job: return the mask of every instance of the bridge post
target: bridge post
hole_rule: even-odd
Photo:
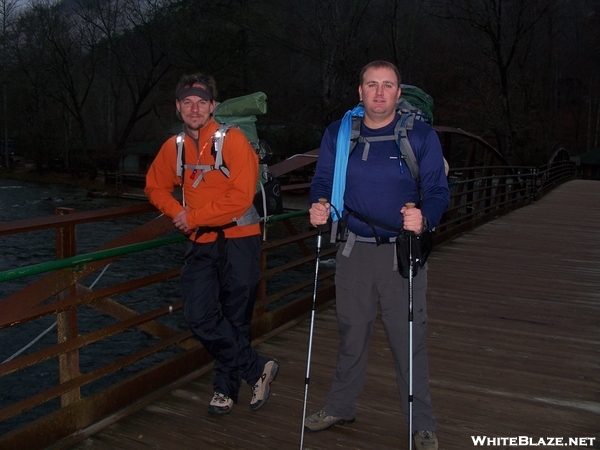
[[[55,229],[56,260],[76,255],[76,236],[75,225],[68,225]],[[77,337],[77,308],[73,307],[65,311],[57,313],[57,339],[59,344]],[[66,382],[79,376],[79,356],[78,349],[75,349],[59,355],[59,375],[60,383]],[[65,407],[75,402],[81,398],[80,387],[61,395],[61,406]],[[57,294],[57,301],[77,295],[75,281],[69,288],[62,291]],[[54,214],[59,215],[71,214],[77,212],[72,208],[57,208]]]

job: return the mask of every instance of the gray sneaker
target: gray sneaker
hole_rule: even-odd
[[[278,372],[279,364],[276,358],[268,361],[265,365],[261,376],[252,388],[252,398],[250,404],[251,409],[255,411],[261,408],[268,400],[270,392],[270,384],[275,379]]]
[[[438,450],[438,440],[434,431],[426,431],[420,430],[413,433],[413,441],[415,450]]]
[[[335,425],[342,425],[348,423],[352,423],[355,421],[355,417],[346,416],[344,417],[338,417],[327,414],[324,409],[320,411],[311,415],[305,419],[304,426],[307,431],[315,432],[324,430],[334,426]]]
[[[233,405],[233,400],[227,396],[221,393],[215,391],[212,399],[209,405],[208,412],[211,414],[223,415],[231,412]]]

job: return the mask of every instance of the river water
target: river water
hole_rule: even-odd
[[[130,205],[140,200],[108,198],[89,198],[86,190],[64,185],[51,185],[29,182],[0,179],[0,221],[13,221],[54,215],[57,207],[74,208],[77,212]],[[81,285],[97,289],[181,265],[184,243],[170,246],[128,255],[111,264],[100,278],[100,271],[82,280]],[[54,229],[0,237],[0,272],[55,259]],[[57,384],[57,359],[53,358],[30,368],[0,378],[0,409]],[[130,330],[86,347],[80,351],[80,367],[83,374],[105,364],[109,360],[114,360],[157,342],[157,338],[152,338],[139,330]],[[50,328],[49,332],[21,354],[27,354],[56,343],[55,316],[49,316],[0,331],[0,363],[4,362]],[[86,224],[77,226],[77,255],[90,252],[144,223],[157,217],[157,212],[136,217]],[[140,313],[146,312],[180,300],[178,281],[175,280],[121,295],[114,300]],[[174,349],[139,362],[111,376],[82,388],[82,395],[86,396],[111,383],[173,354],[178,349]],[[80,335],[117,321],[91,308],[78,308],[77,326]],[[58,407],[57,399],[13,418],[0,422],[0,435]],[[0,299],[2,299],[43,275],[0,283]],[[187,329],[182,317],[176,313],[158,321],[177,330]],[[106,361],[101,355],[109,355]]]

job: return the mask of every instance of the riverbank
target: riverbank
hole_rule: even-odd
[[[51,184],[66,185],[87,190],[90,197],[112,197],[117,198],[129,191],[128,186],[122,186],[118,190],[116,185],[107,185],[103,175],[97,175],[93,180],[84,175],[78,176],[74,174],[54,171],[46,170],[41,173],[34,168],[20,167],[16,167],[11,170],[0,169],[0,178],[21,181],[28,181],[47,184]]]
[[[0,179],[10,179],[20,181],[28,181],[47,184],[62,185],[66,185],[87,190],[89,197],[100,198],[119,198],[138,199],[145,202],[147,199],[142,189],[123,185],[118,190],[115,184],[106,184],[104,176],[100,174],[93,180],[83,176],[77,177],[69,173],[55,172],[47,170],[40,175],[35,169],[27,170],[20,168],[10,171],[0,168]],[[284,209],[289,210],[299,210],[308,209],[309,206],[307,193],[297,194],[288,193],[283,196]]]

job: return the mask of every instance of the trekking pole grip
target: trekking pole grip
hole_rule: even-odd
[[[404,204],[407,209],[411,209],[415,208],[416,204],[413,202],[408,202]],[[412,231],[405,230],[410,235],[414,235],[416,234]]]
[[[319,232],[322,232],[327,230],[327,223],[319,225],[318,224],[317,228]],[[324,206],[325,206],[327,202],[327,199],[325,198],[319,198],[317,202]]]

